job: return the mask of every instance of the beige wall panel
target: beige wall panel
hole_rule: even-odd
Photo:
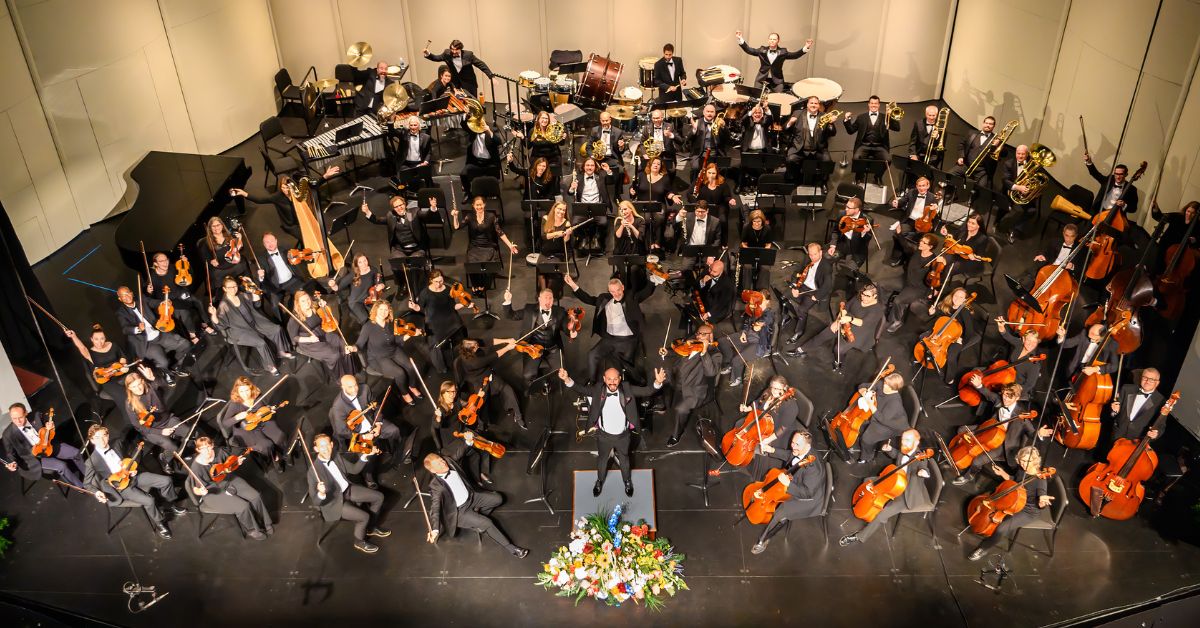
[[[77,207],[40,105],[36,100],[29,100],[9,111],[13,131],[20,148],[19,152],[23,167],[36,190],[39,202],[47,216],[54,215],[57,222],[48,223],[55,248],[66,243],[91,222],[81,215]]]
[[[126,58],[150,42],[163,37],[162,22],[156,0],[116,0],[109,2],[93,2],[85,0],[48,0],[18,6],[16,18],[21,25],[31,51],[39,80],[44,85],[72,79],[114,60]]]
[[[1200,161],[1200,80],[1193,79],[1171,145],[1164,170],[1165,174],[1159,193],[1159,204],[1164,211],[1176,211],[1189,201],[1200,200],[1200,170],[1197,166]]]
[[[5,199],[5,208],[9,213],[15,232],[31,263],[46,257],[57,248],[52,244],[46,229],[46,221],[41,212],[41,207],[34,188],[26,187],[15,191]]]
[[[556,49],[569,50],[581,50],[585,61],[591,53],[604,54],[611,51],[613,43],[610,39],[613,13],[611,0],[601,0],[590,2],[563,2],[559,0],[545,0],[546,42],[548,52]],[[619,22],[627,18],[623,16],[618,16]],[[628,60],[616,59],[626,64]]]
[[[107,208],[98,214],[102,215],[114,206],[119,195],[114,188],[104,165],[88,113],[76,81],[72,81],[44,87],[42,91],[42,106],[54,132],[58,150],[76,203],[85,217],[93,215],[91,208]]]
[[[488,0],[475,3],[478,7],[479,41],[474,50],[495,72],[514,78],[523,70],[545,71],[548,55],[543,53],[542,44],[541,21],[539,17],[537,0]],[[494,96],[500,103],[507,100],[505,89],[506,82],[500,79],[494,79]],[[477,78],[488,99],[492,97],[493,90],[486,87],[487,78],[477,71]],[[515,85],[513,91],[515,97]]]
[[[337,5],[340,22],[342,39],[347,45],[359,41],[368,41],[372,46],[376,58],[395,65],[402,57],[412,66],[414,59],[410,57],[409,44],[406,37],[402,4],[396,0],[337,0]],[[416,55],[420,52],[421,41],[417,42]],[[411,80],[411,68],[405,80]]]
[[[919,0],[915,1],[891,0],[887,4],[887,13],[882,41],[882,53],[879,57],[878,70],[873,91],[886,100],[909,102],[936,98],[938,83],[944,63],[944,53],[952,21],[953,0]]]
[[[4,111],[24,100],[37,97],[26,65],[25,58],[11,21],[8,18],[7,11],[3,11],[0,21],[0,84],[6,87],[0,91],[0,111]]]
[[[310,66],[314,65],[320,78],[332,77],[335,65],[343,61],[344,50],[338,44],[331,0],[270,0],[270,8],[281,60],[295,83],[299,84]]]
[[[0,153],[8,156],[9,167],[0,168],[0,201],[8,192],[32,185],[31,175],[25,164],[9,112],[0,112]]]
[[[173,150],[184,152],[196,152],[197,148],[195,136],[174,58],[171,53],[171,45],[164,39],[148,44],[144,50],[144,55],[170,141]]]
[[[822,2],[819,10],[817,30],[819,40],[813,49],[812,73],[816,76],[829,78],[838,82],[844,89],[843,100],[862,101],[874,92],[876,59],[879,53],[881,28],[884,17],[882,9],[885,5],[877,0],[841,0],[837,2]],[[785,65],[785,77],[798,77],[795,60],[792,66]],[[797,37],[788,48],[803,44]]]
[[[1171,82],[1181,85],[1185,82],[1191,69],[1189,62],[1196,49],[1197,42],[1200,35],[1200,3],[1193,0],[1164,0],[1161,13],[1156,24],[1146,61],[1145,72]]]
[[[662,55],[662,46],[669,42],[675,45],[676,53],[681,55],[685,63],[685,69],[689,75],[689,83],[694,83],[695,64],[676,38],[678,25],[675,0],[615,0],[613,4],[615,18],[612,57],[624,65],[620,82],[620,86],[637,85],[639,80],[637,64],[641,57],[653,57],[658,60]],[[684,11],[695,10],[694,2],[684,1]]]
[[[737,46],[733,33],[744,20],[746,4],[744,0],[685,0],[682,22],[683,55],[687,64],[686,68],[694,84],[695,69],[721,64],[734,65],[741,68],[747,58]],[[748,35],[748,41],[754,42],[755,38]],[[785,73],[792,67],[785,65]],[[749,81],[754,80],[751,74]],[[765,40],[766,32],[762,36]]]
[[[440,63],[427,60],[420,56],[421,50],[427,40],[433,40],[429,47],[431,53],[438,54],[445,50],[452,39],[460,39],[464,44],[465,49],[479,52],[482,59],[490,65],[491,61],[480,48],[481,43],[475,35],[474,19],[471,15],[475,2],[459,2],[450,4],[443,0],[409,0],[407,4],[414,49],[418,59],[412,62],[417,70],[415,82],[424,87],[436,79],[436,68]]]

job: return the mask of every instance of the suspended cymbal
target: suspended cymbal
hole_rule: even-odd
[[[339,81],[335,78],[328,78],[324,79],[321,79],[313,83],[318,91],[324,91],[337,85]]]
[[[636,116],[636,111],[633,106],[625,105],[610,105],[605,110],[613,119],[617,120],[626,121],[634,119]]]
[[[385,88],[383,94],[383,104],[393,111],[402,111],[407,107],[411,100],[411,98],[404,86],[398,82],[394,82]]]
[[[667,109],[665,113],[668,117],[675,118],[683,117],[688,116],[689,108],[685,107],[675,108]]]
[[[368,66],[373,56],[373,50],[370,44],[366,42],[356,42],[349,47],[346,54],[346,62],[358,69],[363,69]]]

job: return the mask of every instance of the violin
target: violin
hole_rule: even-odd
[[[286,400],[275,406],[262,406],[252,411],[248,412],[243,420],[247,431],[253,431],[261,424],[271,420],[279,409],[288,405],[288,401]]]
[[[744,311],[745,315],[755,318],[761,318],[763,314],[764,309],[762,304],[765,300],[763,293],[755,290],[743,290],[741,294],[741,300],[746,304]]]
[[[355,433],[351,435],[347,448],[349,452],[367,456],[377,454],[382,451],[374,444],[374,438],[367,434]]]
[[[1088,504],[1093,515],[1115,520],[1127,520],[1136,514],[1145,493],[1142,483],[1152,476],[1157,466],[1157,455],[1149,446],[1149,439],[1145,437],[1138,440],[1119,439],[1112,446],[1104,463],[1096,463],[1089,468],[1079,487],[1080,498]],[[1161,409],[1159,420],[1155,423],[1161,423],[1173,409],[1180,396],[1180,391],[1175,391]]]
[[[926,204],[923,209],[922,216],[914,221],[914,228],[917,233],[927,233],[931,232],[934,226],[934,222],[940,211],[941,202],[944,196],[943,192],[940,189],[935,195],[935,203],[931,204]]]
[[[1025,362],[1040,362],[1046,359],[1045,353],[1036,355],[1030,354],[1021,358],[1010,364],[1005,360],[997,360],[990,365],[987,370],[973,369],[964,374],[959,382],[958,391],[959,399],[969,406],[976,407],[983,401],[980,392],[971,384],[972,377],[979,376],[982,380],[982,386],[994,392],[998,392],[1002,387],[1016,381],[1016,366]]]
[[[645,265],[647,271],[651,282],[660,285],[670,279],[670,276],[660,263],[656,262],[647,261]]]
[[[1016,322],[1015,334],[1022,335],[1028,328],[1037,331],[1040,340],[1047,341],[1054,337],[1063,320],[1063,311],[1072,299],[1078,284],[1066,269],[1066,265],[1082,247],[1076,247],[1062,265],[1047,265],[1039,269],[1036,278],[1036,288],[1030,293],[1041,308],[1040,312],[1020,298],[1015,298],[1008,307],[1006,316],[1007,320]]]
[[[943,253],[953,254],[966,259],[970,259],[983,262],[991,262],[992,258],[978,256],[970,246],[958,243],[952,236],[947,235],[945,238],[945,247]]]
[[[189,261],[184,253],[183,246],[181,243],[179,246],[180,255],[179,259],[175,262],[176,277],[174,282],[181,287],[185,287],[190,286],[193,280],[190,272],[191,266]]]
[[[1025,508],[1028,496],[1024,486],[1036,479],[1048,479],[1054,475],[1057,470],[1048,466],[1035,475],[1028,475],[1019,483],[1014,480],[1005,480],[989,495],[978,495],[968,503],[968,525],[974,533],[984,537],[991,537],[998,526],[1004,519],[1021,511]]]
[[[967,430],[954,436],[947,445],[952,461],[959,470],[965,469],[973,463],[976,457],[995,450],[1004,444],[1009,423],[1021,420],[1032,420],[1038,416],[1038,412],[1032,409],[1027,412],[1011,416],[1006,421],[1001,421],[996,417],[990,418],[974,430]]]
[[[1092,375],[1085,375],[1081,373],[1077,376],[1063,402],[1065,410],[1062,419],[1070,429],[1056,431],[1056,440],[1067,448],[1076,449],[1093,449],[1098,442],[1101,429],[1101,417],[1107,404],[1111,401],[1115,389],[1111,375],[1099,372]],[[1115,334],[1129,322],[1123,318],[1110,328],[1101,342],[1088,366],[1099,366],[1104,364],[1098,360],[1105,345]]]
[[[692,302],[696,309],[701,320],[707,320],[708,314],[702,298],[698,290],[693,290]]]
[[[775,429],[774,418],[770,412],[785,401],[794,397],[796,393],[795,388],[790,388],[779,397],[768,401],[761,411],[753,408],[747,413],[741,423],[726,433],[722,439],[722,451],[727,462],[732,466],[743,467],[750,463],[765,437],[774,433]]]
[[[127,364],[119,361],[115,362],[110,365],[97,367],[93,369],[93,377],[97,384],[103,385],[108,382],[113,378],[127,373],[130,368],[141,362],[141,360],[137,360]]]
[[[497,459],[502,458],[506,452],[506,447],[498,443],[483,438],[474,434],[471,444],[474,448],[484,452]],[[464,434],[456,431],[452,433],[456,437],[465,438]]]
[[[164,299],[157,307],[158,318],[155,324],[155,328],[159,331],[165,333],[172,331],[175,327],[175,322],[173,319],[175,309],[170,299],[169,294],[170,290],[169,286],[163,285],[163,292]]]
[[[778,468],[768,470],[761,481],[748,484],[743,491],[742,498],[746,519],[754,524],[766,524],[771,520],[778,505],[791,497],[784,485],[777,479],[784,474],[791,475],[800,469],[813,464],[817,459],[815,455],[810,454],[802,460],[786,469]],[[755,499],[755,492],[762,491],[761,497]]]
[[[568,332],[577,334],[581,332],[583,323],[585,316],[585,312],[583,308],[579,307],[567,308],[567,316],[566,327]]]
[[[946,262],[935,260],[930,264],[930,269],[927,273],[924,280],[926,286],[932,291],[939,291],[944,281],[944,272],[947,266]]]
[[[321,252],[308,248],[297,249],[293,248],[288,250],[287,255],[287,259],[289,264],[294,266],[303,263],[311,263],[315,261],[315,256]]]
[[[861,233],[865,233],[871,229],[880,226],[876,223],[871,222],[864,217],[854,218],[845,214],[839,221],[838,226],[839,233],[846,234],[856,230]]]
[[[223,258],[230,264],[238,264],[241,260],[240,250],[242,246],[242,239],[240,232],[236,231],[230,235],[227,244],[227,248]]]
[[[248,276],[243,276],[240,278],[243,291],[254,296],[262,297],[263,293],[262,289]]]
[[[892,464],[887,465],[882,471],[878,478],[873,481],[868,479],[861,483],[853,495],[853,511],[856,517],[868,523],[872,521],[889,502],[903,494],[907,486],[907,477],[906,466],[918,461],[932,458],[934,454],[934,449],[928,449],[917,454],[904,464],[899,466]]]
[[[956,319],[964,308],[968,308],[976,297],[977,293],[973,293],[950,314],[941,316],[934,322],[929,335],[918,340],[913,349],[914,360],[923,365],[928,369],[943,369],[946,365],[949,347],[962,337],[962,324]]]
[[[677,339],[671,343],[671,349],[678,355],[685,358],[697,353],[707,353],[703,342],[696,340],[691,340]],[[708,348],[711,349],[717,347],[717,341],[709,342]]]
[[[347,427],[352,431],[358,431],[367,414],[377,406],[376,402],[372,401],[368,406],[360,410],[356,409],[351,411],[346,418]]]
[[[486,401],[486,390],[490,383],[491,379],[490,374],[483,378],[479,390],[470,394],[463,406],[458,413],[459,420],[464,424],[470,426],[474,426],[478,420],[478,413],[483,407]]]
[[[137,460],[144,446],[144,440],[138,444],[133,455],[122,460],[118,470],[109,475],[107,482],[114,488],[119,491],[123,490],[128,487],[132,478],[136,474],[138,467]]]
[[[393,331],[394,335],[412,337],[419,336],[422,332],[416,325],[412,323],[396,317],[393,321]]]
[[[847,408],[836,415],[829,421],[828,430],[831,439],[835,440],[840,439],[847,449],[853,446],[858,440],[862,427],[873,415],[874,411],[862,409],[859,405],[860,393],[856,390],[849,400]],[[878,381],[895,371],[895,365],[888,362],[866,389],[871,391]]]
[[[474,304],[471,295],[460,282],[455,282],[450,291],[450,297],[459,304],[466,308],[470,308],[475,313],[479,312],[478,306]]]
[[[253,451],[253,448],[248,447],[240,454],[230,455],[222,462],[214,464],[209,467],[209,475],[213,482],[221,482],[240,467],[242,459]]]
[[[801,292],[805,291],[805,287],[804,285],[808,278],[808,274],[813,266],[814,263],[810,261],[804,268],[802,271],[797,274],[792,284],[792,288]]]
[[[1084,274],[1088,279],[1100,280],[1108,276],[1118,262],[1117,242],[1111,232],[1123,233],[1130,224],[1122,209],[1115,206],[1097,213],[1092,219],[1093,226],[1105,225],[1105,229],[1097,229],[1097,234],[1089,244],[1091,256]],[[1143,176],[1149,163],[1143,160],[1134,174],[1130,176],[1118,200],[1122,200],[1126,191]]]
[[[323,331],[327,333],[332,333],[338,330],[339,325],[337,320],[333,316],[331,309],[323,299],[320,292],[314,292],[314,300],[317,306],[316,310],[320,320],[320,326]]]
[[[56,435],[55,429],[53,425],[55,411],[51,407],[48,411],[47,424],[37,430],[38,442],[32,446],[32,455],[36,457],[41,456],[52,456],[54,451],[52,442]]]
[[[855,343],[855,337],[852,324],[850,322],[842,323],[840,332],[844,338],[848,343]],[[839,313],[838,318],[840,318],[847,315],[846,304],[843,300],[839,305]]]
[[[152,406],[148,409],[138,412],[138,420],[141,425],[148,428],[152,426],[156,418],[154,413],[158,411],[157,406]]]
[[[540,359],[544,351],[543,345],[524,341],[519,341],[515,343],[514,348],[518,353],[521,353],[527,356],[531,359]]]

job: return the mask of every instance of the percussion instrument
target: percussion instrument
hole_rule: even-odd
[[[349,47],[346,53],[346,63],[356,68],[361,70],[368,67],[373,56],[373,49],[369,43],[360,41],[353,44]]]
[[[577,81],[573,77],[567,76],[558,76],[551,88],[550,100],[552,104],[557,107],[568,103],[570,96],[577,90]]]
[[[518,73],[518,82],[520,86],[529,89],[533,88],[536,80],[541,77],[540,73],[532,70],[528,70]]]
[[[372,161],[382,160],[385,155],[383,142],[387,132],[379,123],[373,115],[364,115],[303,142],[300,146],[302,156],[307,157],[311,166],[319,171],[331,163],[338,154],[350,154]],[[337,142],[337,132],[342,129],[358,124],[362,128],[357,135],[341,142]]]
[[[553,114],[551,117],[552,122],[559,122],[563,124],[568,124],[578,119],[586,116],[585,112],[577,106],[568,102],[564,102],[555,106]]]
[[[628,86],[620,90],[617,100],[621,105],[636,105],[640,104],[643,97],[643,92],[639,87],[633,86]]]
[[[639,71],[639,85],[644,88],[650,89],[655,87],[654,76],[654,67],[657,61],[656,57],[645,57],[640,59],[638,63]]]
[[[580,80],[576,94],[576,100],[582,107],[602,108],[608,105],[616,92],[623,66],[620,62],[613,61],[606,57],[592,53],[589,58],[583,78]]]
[[[549,93],[552,82],[548,77],[542,77],[540,76],[532,80],[533,91],[536,93],[540,93],[544,94]]]
[[[525,125],[531,125],[533,122],[535,117],[533,113],[528,111],[522,111],[517,118],[518,123]]]
[[[335,78],[327,78],[315,81],[313,84],[317,91],[322,92],[334,87],[340,82]]]
[[[636,111],[633,106],[624,104],[620,104],[616,105],[609,105],[605,110],[614,120],[623,121],[633,120],[636,116]]]
[[[779,107],[779,117],[782,119],[790,115],[793,106],[800,100],[790,94],[782,93],[771,93],[767,94],[766,100],[769,105],[773,105]]]
[[[803,100],[815,95],[826,109],[833,108],[843,94],[843,89],[841,85],[830,79],[811,77],[794,83],[792,89],[794,95]]]
[[[665,110],[665,115],[670,118],[680,118],[685,117],[690,113],[690,109],[686,107],[678,107]]]
[[[742,79],[742,75],[738,69],[732,66],[726,65],[715,65],[707,68],[697,69],[696,74],[699,85],[704,86],[741,83]]]
[[[738,92],[735,85],[731,84],[723,84],[714,88],[711,93],[712,97],[719,102],[727,104],[739,104],[748,102],[750,97]]]

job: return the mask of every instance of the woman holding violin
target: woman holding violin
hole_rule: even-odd
[[[431,364],[438,372],[447,373],[450,362],[450,353],[455,343],[466,336],[465,326],[458,310],[471,306],[468,300],[451,298],[451,291],[440,269],[432,269],[429,275],[427,287],[423,288],[414,300],[410,300],[408,304],[409,308],[424,315],[426,326],[429,330],[429,352]]]
[[[261,301],[261,295],[243,293],[239,284],[231,275],[222,280],[221,286],[223,295],[217,306],[208,307],[210,316],[216,325],[223,330],[229,343],[234,345],[250,347],[257,352],[262,364],[271,375],[277,375],[276,356],[280,359],[293,359],[294,355],[290,351],[290,340],[280,326],[267,319],[255,305]]]
[[[893,458],[894,464],[889,466],[877,477],[868,479],[859,490],[868,487],[864,494],[879,495],[880,502],[886,498],[886,502],[860,530],[839,539],[839,545],[845,547],[854,543],[865,542],[892,517],[906,510],[911,510],[932,505],[927,481],[932,477],[934,463],[929,451],[919,452],[920,434],[916,429],[908,429],[901,434],[899,448],[894,448],[888,443],[884,444],[883,451]],[[903,482],[894,481],[903,478]]]
[[[195,440],[196,453],[189,466],[191,472],[186,482],[186,489],[191,491],[204,505],[206,512],[234,515],[247,538],[258,541],[264,540],[273,533],[273,523],[259,491],[242,478],[233,474],[234,470],[245,461],[247,453],[235,454],[227,447],[217,448],[212,439],[203,435]]]
[[[992,464],[989,469],[1004,481],[997,493],[1011,489],[1015,492],[1024,492],[1024,505],[1018,511],[1003,518],[990,535],[985,537],[967,558],[972,561],[977,561],[1002,540],[1008,538],[1013,532],[1030,523],[1039,519],[1041,510],[1051,505],[1054,497],[1048,494],[1048,483],[1041,465],[1041,455],[1034,446],[1026,446],[1017,451],[1014,459],[1016,471],[1011,474],[998,464]],[[990,507],[1000,505],[998,498]]]
[[[495,213],[486,211],[486,202],[482,196],[475,196],[472,200],[472,211],[462,218],[457,207],[450,207],[451,224],[455,230],[466,227],[468,236],[468,241],[465,262],[473,263],[501,261],[500,244],[503,243],[510,254],[515,255],[519,248],[511,242],[501,227],[499,219]],[[468,275],[468,281],[474,294],[482,296],[491,277],[484,275]]]
[[[231,386],[230,400],[226,405],[219,420],[222,428],[222,432],[231,434],[230,441],[235,437],[269,463],[273,463],[276,470],[283,473],[285,464],[282,453],[287,447],[286,436],[276,420],[268,420],[260,423],[252,430],[247,429],[247,417],[253,413],[264,412],[272,412],[272,407],[267,405],[264,399],[260,404],[260,390],[247,376],[239,376]]]
[[[907,190],[901,197],[892,200],[891,205],[901,212],[901,218],[888,229],[892,232],[892,247],[889,265],[893,267],[901,266],[907,262],[913,248],[912,236],[927,233],[940,225],[938,202],[939,198],[930,190],[931,183],[929,179],[922,176],[916,180],[914,189]]]
[[[953,385],[961,372],[960,359],[963,350],[979,341],[981,333],[979,323],[970,307],[971,296],[962,286],[954,289],[935,306],[931,306],[928,310],[930,316],[937,315],[928,331],[921,334],[914,349],[917,354],[924,355],[916,360],[926,364],[940,362],[940,370],[947,385]]]
[[[988,237],[982,228],[981,218],[978,214],[972,213],[967,218],[965,224],[965,233],[961,239],[953,237],[944,224],[939,231],[946,239],[944,253],[947,257],[954,255],[955,272],[968,277],[981,275],[985,262],[979,254],[987,250]]]
[[[467,397],[466,393],[460,396],[458,386],[451,380],[445,380],[440,386],[435,405],[433,420],[433,431],[441,453],[462,452],[460,463],[463,469],[469,472],[477,482],[491,484],[491,456],[473,447],[465,445],[464,439],[454,435],[454,431],[464,435],[470,434],[472,439],[477,432],[481,433],[486,427],[477,423],[469,428],[459,420],[459,413],[463,408]]]
[[[366,366],[393,380],[396,390],[407,405],[414,405],[414,397],[421,398],[421,392],[417,386],[418,376],[412,366],[410,357],[403,345],[410,337],[406,334],[396,335],[393,317],[393,311],[389,302],[380,300],[371,308],[369,320],[361,329],[355,345]]]
[[[350,355],[358,350],[356,345],[348,345],[339,332],[338,323],[333,317],[328,305],[323,300],[317,301],[308,292],[301,290],[293,294],[293,307],[285,328],[292,344],[300,354],[322,362],[337,376],[358,373],[357,359]]]
[[[958,435],[950,441],[949,448],[956,461],[974,454],[974,458],[968,467],[952,483],[959,486],[972,482],[981,468],[997,462],[1014,462],[1018,451],[1036,434],[1038,439],[1048,439],[1053,433],[1053,427],[1047,426],[1036,428],[1033,421],[1036,417],[1036,412],[1030,412],[1029,401],[1021,401],[1022,389],[1018,384],[1006,384],[998,395],[983,385],[982,376],[974,375],[970,384],[995,408],[991,418],[974,426],[962,426],[958,431]]]
[[[146,442],[159,448],[159,460],[164,471],[169,473],[173,463],[173,454],[181,450],[187,431],[178,429],[182,421],[169,410],[160,393],[162,384],[156,379],[152,370],[144,365],[138,365],[136,371],[129,374],[124,381],[126,392],[124,407],[125,415],[131,426]]]
[[[204,238],[197,242],[196,250],[200,251],[202,260],[207,267],[210,280],[217,286],[227,276],[239,277],[248,274],[248,265],[243,256],[244,242],[240,233],[232,233],[219,216],[213,216],[206,223]]]
[[[946,268],[945,257],[936,255],[941,245],[940,239],[932,233],[925,233],[917,240],[916,255],[909,256],[906,263],[902,287],[891,301],[891,306],[887,313],[887,319],[890,323],[887,329],[888,333],[895,333],[902,327],[909,312],[916,312],[924,309],[924,301],[930,298],[930,293],[940,289],[945,278]]]
[[[72,342],[83,358],[88,371],[87,376],[93,379],[98,387],[98,395],[120,406],[124,399],[124,387],[121,380],[130,370],[126,353],[120,346],[108,339],[102,327],[98,324],[93,324],[89,336],[89,344],[85,346],[73,330],[67,329],[63,332]]]
[[[754,489],[749,495],[751,505],[757,505],[771,516],[758,540],[750,549],[755,556],[764,552],[772,537],[782,530],[786,522],[821,515],[827,496],[826,464],[813,453],[812,436],[807,430],[800,429],[790,433],[788,450],[776,452],[773,457],[783,462],[783,466],[772,470],[768,475],[774,475],[771,479],[749,485],[746,490]],[[742,499],[747,502],[745,493]]]
[[[336,292],[342,295],[353,318],[361,324],[367,321],[370,306],[367,302],[371,296],[382,294],[385,288],[382,277],[382,269],[376,270],[371,266],[369,258],[365,255],[360,253],[355,256],[349,269],[339,269],[337,277],[328,279],[327,284],[331,291]]]
[[[480,341],[472,338],[465,338],[459,343],[454,368],[457,381],[468,390],[477,391],[484,388],[487,400],[494,400],[498,401],[504,417],[513,419],[521,429],[527,429],[517,397],[511,385],[495,373],[501,357],[517,347],[516,340],[493,339],[494,346],[485,350]],[[487,422],[485,413],[480,413],[478,419],[486,426]],[[488,383],[484,386],[485,378]]]
[[[740,387],[747,361],[770,355],[773,345],[773,338],[776,315],[772,290],[761,291],[748,290],[743,292],[742,299],[744,305],[741,323],[741,333],[737,336],[730,336],[727,342],[722,342],[718,346],[731,371],[730,387]]]

